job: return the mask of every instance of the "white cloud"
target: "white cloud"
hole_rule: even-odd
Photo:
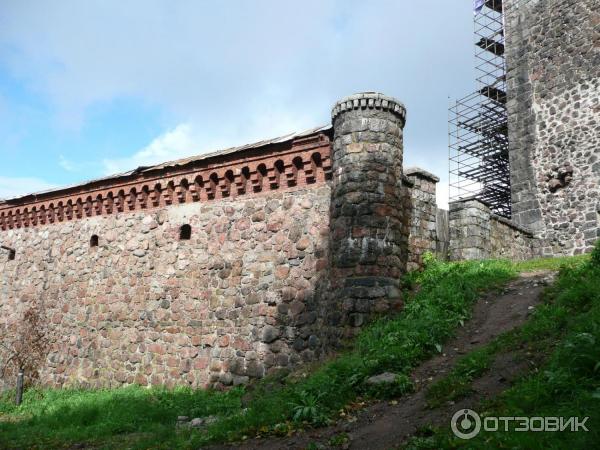
[[[105,159],[103,162],[106,174],[112,174],[133,169],[140,166],[146,166],[185,157],[191,155],[199,151],[199,143],[193,135],[192,130],[190,125],[185,123],[179,125],[154,139],[149,145],[129,157],[116,159]]]
[[[332,42],[331,29],[327,24],[331,19],[334,2],[326,4],[312,0],[300,7],[271,0],[220,2],[214,3],[183,1],[173,5],[157,1],[134,1],[126,3],[65,1],[46,8],[24,2],[7,4],[0,19],[0,46],[10,50],[2,54],[9,69],[55,105],[61,124],[79,128],[87,107],[118,98],[138,98],[163,108],[180,117],[197,115],[206,119],[229,120],[233,112],[249,111],[257,101],[283,100],[297,84],[297,77],[309,74],[303,66],[310,54],[319,55],[318,50]],[[303,24],[291,32],[290,22]],[[279,91],[271,89],[277,85],[282,86]],[[317,5],[320,12],[314,15]]]
[[[67,159],[62,155],[59,155],[59,165],[65,170],[69,172],[75,172],[79,170],[80,169],[79,165]]]
[[[56,186],[41,179],[37,178],[13,178],[0,176],[0,198],[10,198],[55,188]]]
[[[124,102],[157,115],[164,129],[152,130],[156,137],[143,148],[124,149],[113,135],[106,141],[112,159],[61,148],[54,156],[64,170],[89,173],[85,177],[97,176],[96,170],[113,173],[272,137],[328,123],[331,105],[342,96],[365,90],[376,90],[399,97],[408,107],[408,120],[405,132],[406,157],[420,149],[426,164],[415,163],[441,177],[440,192],[448,169],[438,164],[428,168],[428,161],[447,162],[447,96],[461,96],[473,89],[472,17],[468,2],[448,9],[446,0],[431,0],[426,15],[418,2],[338,0],[306,0],[302,2],[283,2],[279,0],[232,0],[225,2],[134,0],[126,2],[65,0],[51,4],[22,1],[3,2],[0,17],[0,63],[4,71],[46,108],[43,114],[70,129],[53,142],[81,142],[85,146],[86,138],[100,140],[97,133],[88,135],[85,120],[94,117],[107,122],[94,125],[99,129],[111,126],[110,119],[93,112]],[[122,116],[135,137],[153,125],[127,111]],[[70,158],[85,154],[89,161],[61,158],[60,151]],[[0,122],[0,145],[9,138]],[[20,116],[9,103],[8,118]],[[440,42],[453,42],[442,49]]]
[[[432,0],[426,15],[417,3],[388,0],[365,2],[342,0],[306,0],[300,3],[269,0],[214,2],[169,2],[138,0],[126,2],[83,2],[66,0],[45,8],[31,2],[7,2],[0,17],[0,54],[11,73],[49,100],[55,106],[60,123],[78,128],[91,106],[121,98],[137,99],[166,113],[176,123],[192,121],[205,133],[212,134],[226,121],[234,127],[243,127],[257,111],[269,105],[277,105],[288,114],[310,115],[313,122],[327,121],[330,105],[339,97],[363,90],[377,90],[400,97],[409,107],[409,141],[414,136],[431,140],[431,126],[440,130],[441,139],[445,141],[447,116],[446,96],[455,92],[460,96],[472,88],[472,21],[469,6],[446,8],[447,0]],[[453,46],[440,51],[440,42],[453,42]]]
[[[309,117],[295,116],[287,116],[285,112],[274,108],[262,108],[242,126],[236,126],[230,123],[224,123],[219,126],[217,132],[207,133],[200,124],[193,122],[182,123],[156,137],[145,147],[128,157],[103,160],[105,176],[134,169],[140,166],[146,166],[202,154],[276,137],[298,131],[302,131],[320,125],[315,123]]]

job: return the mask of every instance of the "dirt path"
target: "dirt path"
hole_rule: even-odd
[[[517,351],[504,353],[497,358],[489,371],[473,382],[474,393],[452,404],[446,404],[434,409],[426,408],[425,387],[447,374],[460,356],[490,342],[493,338],[522,324],[540,299],[540,295],[545,285],[552,281],[554,274],[546,272],[520,274],[520,278],[512,282],[499,294],[487,295],[475,305],[472,319],[461,328],[456,337],[444,346],[443,353],[421,364],[413,373],[416,392],[401,398],[396,402],[377,402],[359,411],[353,419],[340,421],[329,427],[306,431],[290,437],[282,438],[251,439],[243,443],[212,447],[210,449],[265,449],[269,450],[304,449],[312,442],[322,448],[329,448],[328,443],[332,437],[346,434],[349,440],[342,448],[378,450],[394,448],[420,428],[429,425],[449,425],[451,416],[459,409],[477,406],[482,400],[496,395],[509,387],[514,379],[527,370],[527,362],[517,357]]]

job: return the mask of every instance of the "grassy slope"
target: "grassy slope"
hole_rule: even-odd
[[[298,373],[282,380],[267,379],[257,384],[250,394],[253,399],[246,409],[242,407],[242,398],[246,393],[245,388],[237,388],[225,393],[180,388],[172,391],[136,387],[99,391],[57,390],[28,390],[22,407],[14,408],[8,395],[0,399],[0,446],[54,448],[84,442],[111,447],[193,448],[205,443],[270,433],[285,433],[293,428],[310,424],[321,424],[336,416],[340,410],[362,397],[381,397],[398,395],[411,388],[408,375],[414,366],[438,350],[439,346],[469,317],[472,305],[481,292],[500,286],[516,275],[517,271],[557,265],[556,259],[520,266],[503,261],[472,262],[444,264],[432,261],[424,272],[406,277],[407,286],[417,283],[421,287],[416,294],[407,298],[406,309],[396,317],[378,321],[363,330],[351,349],[307,374]],[[176,430],[175,423],[178,414],[193,417],[217,415],[220,420],[205,431]],[[396,386],[383,392],[369,390],[364,382],[369,376],[391,370],[399,375]]]
[[[548,303],[553,293],[565,289],[565,278],[567,273],[578,273],[572,269],[580,268],[587,263],[589,256],[578,256],[570,258],[547,258],[515,263],[515,267],[520,271],[553,270],[563,270],[563,275],[557,286],[545,292],[547,300],[538,310],[534,318],[519,328],[500,336],[487,345],[471,352],[460,359],[449,375],[440,380],[428,388],[427,397],[429,406],[433,408],[438,406],[445,402],[454,400],[471,393],[471,382],[488,370],[496,357],[505,349],[525,349],[524,354],[535,355],[545,355],[551,352],[553,347],[565,326],[564,316],[568,312],[564,309]]]
[[[525,355],[546,355],[541,366],[536,368],[502,395],[481,406],[478,412],[484,416],[571,417],[589,417],[587,425],[590,431],[577,433],[567,432],[482,432],[474,440],[464,441],[456,438],[446,429],[436,430],[432,436],[414,438],[407,448],[485,448],[580,449],[595,448],[600,440],[600,247],[599,243],[590,262],[582,259],[572,260],[568,267],[563,267],[555,285],[547,291],[544,304],[536,310],[531,320],[519,329],[501,336],[492,343],[465,356],[457,365],[451,374],[430,388],[428,393],[429,403],[433,406],[458,398],[470,391],[471,381],[487,370],[494,358],[506,348],[520,349]]]

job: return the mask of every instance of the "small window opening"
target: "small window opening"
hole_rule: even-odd
[[[180,240],[190,240],[191,238],[191,227],[189,224],[185,224],[180,227]]]
[[[14,250],[9,250],[9,252],[8,259],[11,260],[15,260],[16,255],[16,251]]]
[[[92,235],[90,239],[90,247],[98,247],[99,243],[99,240],[98,235]]]

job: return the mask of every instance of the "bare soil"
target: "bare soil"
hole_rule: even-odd
[[[539,302],[543,288],[553,280],[554,274],[550,272],[522,273],[520,278],[508,284],[500,293],[488,294],[475,304],[472,317],[450,342],[445,345],[441,354],[425,361],[411,374],[416,387],[416,391],[395,401],[375,402],[356,412],[355,417],[346,417],[331,426],[303,431],[289,437],[250,439],[241,443],[211,447],[211,449],[243,449],[247,450],[262,449],[272,450],[293,449],[305,449],[310,443],[317,444],[319,448],[340,448],[329,446],[330,438],[344,434],[349,439],[341,448],[377,450],[395,448],[420,429],[427,426],[448,426],[452,416],[457,410],[467,408],[475,409],[482,400],[493,397],[510,387],[513,381],[528,370],[530,362],[520,354],[519,349],[508,349],[496,358],[490,370],[472,383],[473,393],[455,402],[450,402],[433,409],[427,407],[424,388],[448,374],[460,356],[486,344],[499,335],[521,325]]]

